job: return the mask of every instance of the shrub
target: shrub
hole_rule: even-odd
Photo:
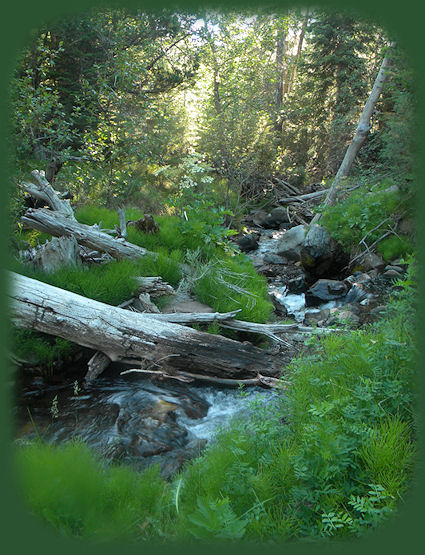
[[[377,250],[382,256],[384,260],[389,261],[394,260],[398,258],[403,257],[412,252],[412,246],[410,242],[406,236],[392,236],[382,240],[377,246]]]
[[[389,182],[382,182],[379,186],[375,186],[371,191],[367,185],[362,186],[351,193],[347,199],[340,201],[324,210],[321,222],[329,231],[332,236],[348,251],[360,242],[363,237],[367,237],[366,243],[370,244],[380,237],[388,228],[389,222],[379,225],[399,208],[402,200],[399,192],[392,190]]]

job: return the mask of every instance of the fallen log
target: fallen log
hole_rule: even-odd
[[[173,287],[166,282],[159,276],[147,276],[145,277],[137,277],[135,278],[138,284],[139,289],[139,293],[149,293],[151,297],[155,298],[164,295],[172,295],[176,293]]]
[[[100,230],[88,225],[82,224],[65,216],[59,212],[41,208],[42,209],[28,209],[21,218],[21,222],[24,228],[29,228],[44,232],[57,237],[63,236],[70,237],[74,236],[79,244],[101,252],[105,252],[117,259],[123,259],[128,258],[134,260],[140,259],[145,256],[157,256],[157,255],[143,248],[128,242],[124,239],[117,239]]]
[[[328,190],[326,189],[322,189],[324,190],[321,190],[310,193],[300,195],[281,198],[280,197],[279,202],[283,204],[287,204],[295,202],[304,202],[304,201],[313,199],[318,198],[326,194]]]
[[[158,320],[147,314],[141,314],[104,304],[12,272],[12,287],[10,292],[12,321],[16,326],[58,336],[107,355],[113,361],[119,361],[131,364],[146,360],[172,374],[176,371],[193,371],[198,374],[237,379],[253,377],[259,374],[275,377],[281,372],[281,362],[278,357],[249,344],[245,344],[219,336],[197,331],[191,328]]]
[[[130,369],[119,373],[123,375],[131,373],[141,373],[146,374],[163,379],[174,379],[180,381],[189,383],[197,380],[222,385],[237,387],[244,385],[254,386],[277,387],[284,388],[284,385],[276,378],[263,376],[259,374],[254,378],[241,379],[221,378],[190,373],[181,371],[178,376],[168,374],[164,372],[140,369]]]
[[[31,173],[37,184],[24,182],[21,183],[22,188],[33,197],[39,200],[46,202],[51,208],[53,210],[62,214],[70,219],[75,221],[74,213],[69,200],[60,197],[58,193],[55,191],[47,180],[43,172],[34,169]]]
[[[257,333],[266,335],[278,340],[284,342],[281,338],[275,336],[277,332],[286,333],[304,333],[308,334],[315,333],[321,333],[326,334],[341,331],[341,329],[333,328],[315,328],[296,323],[284,324],[265,324],[235,320],[234,316],[241,310],[240,309],[227,313],[171,313],[151,314],[150,316],[156,320],[182,324],[203,323],[219,321],[221,326],[240,331],[244,331],[250,333]]]

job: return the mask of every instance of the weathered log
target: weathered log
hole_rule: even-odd
[[[140,293],[138,297],[133,300],[133,305],[138,312],[145,313],[150,313],[155,314],[160,312],[157,306],[151,301],[149,293]]]
[[[146,374],[163,379],[173,379],[185,382],[192,382],[196,380],[223,385],[238,387],[242,385],[274,387],[284,388],[284,385],[276,378],[263,376],[259,374],[254,378],[241,379],[221,378],[196,374],[180,371],[178,375],[171,375],[164,372],[140,369],[130,369],[119,373],[122,375],[133,373],[141,373]]]
[[[137,277],[135,278],[138,284],[138,289],[139,293],[149,293],[150,296],[154,298],[164,295],[172,295],[176,293],[173,287],[166,282],[162,280],[162,278],[158,276],[147,276],[145,277]]]
[[[299,324],[295,322],[288,324],[265,324],[235,320],[234,317],[240,310],[240,309],[226,313],[169,313],[153,314],[150,316],[156,320],[165,321],[172,323],[186,324],[199,323],[204,323],[216,321],[220,321],[220,325],[228,328],[251,333],[256,333],[268,335],[268,333],[273,334],[280,332],[283,333],[330,333],[342,330],[334,328],[315,328]]]
[[[55,237],[40,246],[36,249],[33,258],[28,262],[35,268],[41,269],[43,271],[49,273],[66,266],[75,267],[80,262],[79,249],[77,242],[74,237]]]
[[[194,371],[196,373],[237,379],[259,374],[276,377],[282,368],[279,358],[249,344],[243,344],[226,338],[197,331],[191,328],[156,320],[151,315],[139,314],[101,303],[18,274],[12,273],[11,304],[12,322],[17,326],[61,337],[81,345],[104,353],[113,361],[122,361],[130,364],[145,359],[171,373],[175,370]]]
[[[92,249],[110,254],[113,258],[120,259],[129,258],[135,260],[139,259],[145,256],[157,256],[157,255],[143,248],[128,242],[123,239],[116,239],[104,232],[66,217],[62,213],[45,209],[28,209],[21,219],[21,222],[25,228],[32,228],[49,234],[57,237],[62,236],[70,237],[74,236],[79,244],[83,245]]]
[[[120,207],[117,212],[118,212],[119,222],[119,226],[120,236],[124,238],[126,238],[127,234],[127,228],[126,224],[125,211],[123,207]]]
[[[310,193],[300,195],[281,198],[280,197],[279,202],[283,204],[287,204],[295,202],[300,202],[309,200],[317,198],[324,195],[328,192],[328,189],[325,189],[321,190]]]
[[[61,199],[59,195],[52,187],[45,177],[44,173],[34,169],[31,173],[37,183],[36,184],[24,182],[21,185],[25,191],[35,198],[46,202],[53,210],[62,214],[66,217],[72,220],[75,220],[74,212],[70,204],[69,200],[63,198]]]
[[[367,139],[371,128],[371,120],[375,106],[382,92],[384,85],[388,78],[389,74],[389,70],[393,63],[391,50],[390,50],[383,60],[374,84],[367,100],[363,108],[355,134],[349,145],[331,186],[328,190],[326,197],[323,204],[324,209],[334,204],[336,200],[340,188],[343,184],[345,179],[349,174],[353,163],[360,149]],[[317,212],[311,223],[316,224],[320,221],[322,214]],[[391,43],[391,48],[395,47],[395,43]]]
[[[96,378],[108,367],[112,360],[105,354],[99,351],[97,351],[91,358],[87,364],[88,370],[85,376],[84,381],[84,386],[90,383]]]

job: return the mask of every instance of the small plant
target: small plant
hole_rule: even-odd
[[[197,499],[197,510],[187,517],[190,522],[186,530],[197,539],[206,540],[213,539],[232,540],[241,539],[244,535],[248,520],[244,519],[238,519],[234,513],[227,498],[216,500],[210,500],[199,497]]]
[[[50,410],[50,413],[53,419],[54,419],[58,418],[59,414],[58,403],[58,397],[56,394],[54,398],[53,398]]]

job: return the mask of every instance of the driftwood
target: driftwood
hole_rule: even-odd
[[[24,228],[32,228],[49,234],[57,237],[62,236],[70,237],[74,236],[79,244],[101,252],[105,252],[117,259],[123,259],[127,258],[137,260],[145,256],[156,256],[155,254],[143,248],[128,242],[123,239],[116,239],[94,227],[79,223],[65,216],[59,212],[46,209],[28,209],[21,219]]]
[[[80,261],[79,248],[77,242],[74,237],[55,237],[33,250],[34,254],[30,260],[25,260],[33,267],[49,273],[63,267],[75,267]]]
[[[178,375],[172,375],[165,372],[140,369],[130,369],[119,373],[122,375],[133,373],[138,373],[147,374],[160,379],[173,379],[184,382],[203,381],[216,384],[237,387],[242,385],[257,386],[274,387],[285,388],[278,378],[264,376],[259,374],[254,378],[240,379],[220,378],[181,371]]]
[[[313,199],[318,198],[326,194],[328,192],[327,188],[322,190],[316,191],[311,193],[303,194],[297,196],[293,196],[281,198],[279,200],[280,203],[285,204],[289,204],[295,202],[301,202]]]
[[[69,200],[60,197],[60,194],[53,189],[45,177],[44,172],[36,170],[32,170],[31,175],[35,178],[36,184],[24,182],[21,183],[22,188],[32,196],[37,199],[46,202],[51,208],[53,210],[62,214],[66,217],[72,220],[75,220],[74,212],[70,204]]]
[[[138,289],[139,293],[148,293],[152,298],[157,297],[164,295],[172,295],[176,293],[173,287],[166,282],[160,277],[156,276],[149,276],[145,277],[137,277],[135,278],[138,284]]]
[[[81,345],[103,353],[112,360],[133,364],[146,360],[172,374],[178,371],[192,372],[226,378],[243,379],[255,376],[259,373],[266,376],[276,377],[281,371],[281,362],[279,358],[249,344],[243,344],[230,339],[197,331],[191,328],[158,320],[149,315],[140,314],[104,304],[15,273],[11,273],[12,283],[10,294],[12,299],[11,308],[12,322],[17,326],[61,337]]]
[[[87,364],[88,370],[85,376],[84,380],[84,384],[87,385],[100,375],[109,365],[112,361],[107,355],[99,351],[97,351],[91,358]]]
[[[266,335],[281,342],[283,340],[275,335],[277,333],[321,333],[326,334],[342,330],[334,328],[314,328],[296,323],[284,324],[265,324],[235,320],[234,317],[240,310],[240,309],[227,313],[169,313],[153,314],[150,316],[156,320],[182,324],[203,323],[216,321],[220,321],[220,325],[235,330]]]

